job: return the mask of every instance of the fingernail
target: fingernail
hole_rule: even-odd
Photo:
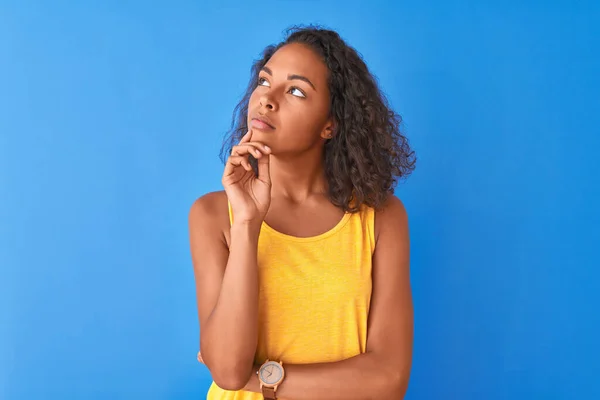
[[[267,146],[265,144],[264,148],[265,150],[270,151],[271,149]]]

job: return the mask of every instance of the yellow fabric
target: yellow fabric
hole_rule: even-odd
[[[279,232],[263,222],[258,242],[259,293],[259,337],[255,363],[262,364],[266,359],[283,361],[283,365],[331,362],[343,360],[366,352],[367,326],[372,287],[371,273],[373,252],[375,247],[374,228],[374,209],[365,206],[358,214],[346,213],[336,226],[327,232],[317,236],[306,238],[293,237]],[[262,400],[262,394],[244,391],[227,391],[220,388],[213,382],[207,394],[207,400]],[[233,217],[230,205],[229,210],[231,224]]]

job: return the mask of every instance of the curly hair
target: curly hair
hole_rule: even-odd
[[[245,94],[234,110],[231,127],[221,148],[220,158],[225,163],[232,148],[248,130],[247,122],[249,99],[257,84],[259,72],[279,48],[291,43],[301,43],[313,49],[322,59],[329,71],[328,82],[330,94],[330,111],[336,124],[332,139],[326,142],[324,149],[324,167],[328,188],[328,195],[331,203],[347,212],[357,212],[363,204],[379,209],[394,190],[399,178],[406,178],[415,168],[416,156],[409,146],[408,139],[399,131],[403,119],[390,108],[388,101],[378,87],[376,80],[357,51],[348,45],[336,32],[311,25],[306,27],[296,26],[287,29],[285,40],[278,44],[266,47],[260,58],[253,63],[251,70],[251,78]],[[256,161],[251,155],[250,162],[256,169]]]

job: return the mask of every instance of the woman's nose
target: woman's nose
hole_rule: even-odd
[[[260,98],[260,103],[261,107],[264,107],[271,111],[276,111],[277,109],[277,105],[276,101],[269,96],[263,94]]]

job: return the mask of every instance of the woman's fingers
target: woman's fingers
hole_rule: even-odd
[[[224,176],[228,176],[234,173],[236,168],[240,166],[247,171],[252,171],[252,168],[246,156],[230,156],[228,159],[225,167]]]
[[[233,146],[225,167],[224,176],[229,176],[236,173],[238,166],[249,172],[253,170],[248,159],[248,155],[254,156],[258,161],[258,179],[265,182],[270,182],[269,169],[269,156],[271,149],[262,143],[258,142],[251,142],[252,134],[252,130],[249,130],[241,139],[238,145]]]
[[[250,129],[241,139],[239,143],[239,144],[247,142],[249,142],[252,136],[252,130]]]
[[[254,142],[248,142],[246,143],[240,144],[231,148],[231,156],[239,156],[247,154],[251,154],[258,159],[262,154],[266,152],[264,145],[262,143]]]
[[[261,157],[263,154],[267,154],[271,151],[268,147],[261,143],[257,142],[249,142],[234,146],[233,145],[231,155],[234,156],[250,154],[257,158]]]
[[[261,181],[265,183],[269,183],[269,185],[271,181],[270,176],[270,154],[266,154],[265,156],[257,160],[258,164],[258,179]]]

